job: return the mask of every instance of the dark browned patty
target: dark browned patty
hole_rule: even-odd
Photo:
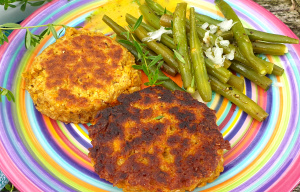
[[[157,86],[148,88],[128,95],[122,94],[118,99],[120,105],[102,110],[98,115],[96,124],[89,128],[89,135],[92,140],[92,146],[89,155],[94,165],[95,171],[100,177],[109,181],[126,191],[178,191],[193,190],[196,186],[201,186],[216,179],[223,170],[223,149],[230,149],[230,143],[224,140],[216,124],[216,120],[215,111],[208,108],[205,104],[201,103],[194,99],[187,93],[179,91],[172,92],[161,87]]]

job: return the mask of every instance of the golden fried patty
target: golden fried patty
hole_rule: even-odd
[[[139,90],[141,81],[140,73],[131,66],[135,64],[134,58],[128,51],[112,39],[103,35],[104,34],[82,30],[77,30],[73,28],[68,28],[65,35],[47,48],[36,58],[33,63],[27,71],[22,74],[25,80],[25,88],[30,94],[37,109],[42,113],[54,119],[69,123],[87,123],[94,119],[99,110],[116,103],[117,97],[122,93],[129,93]]]
[[[207,182],[211,182],[216,179],[223,170],[223,149],[230,149],[230,143],[224,140],[216,124],[216,119],[215,112],[202,103],[192,98],[188,93],[179,91],[172,92],[161,87],[150,87],[128,95],[122,94],[118,99],[120,105],[108,108],[100,112],[97,118],[97,123],[89,128],[89,135],[92,140],[93,147],[90,149],[89,156],[92,160],[95,171],[100,177],[110,182],[126,191],[138,192],[171,191],[175,192],[188,190],[190,191],[199,186],[204,186]]]

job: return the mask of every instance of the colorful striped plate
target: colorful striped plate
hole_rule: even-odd
[[[122,191],[114,187],[110,183],[100,179],[94,172],[88,156],[88,148],[91,147],[86,125],[66,124],[50,119],[42,115],[36,110],[28,93],[23,89],[24,83],[21,76],[22,72],[27,69],[37,54],[54,41],[52,37],[44,39],[42,43],[34,49],[26,50],[24,44],[25,30],[16,30],[9,37],[10,43],[0,47],[0,85],[12,90],[16,98],[16,103],[10,103],[3,98],[0,109],[0,168],[14,185],[22,191],[35,191]],[[218,123],[225,138],[231,142],[232,149],[225,153],[225,170],[217,180],[196,191],[291,191],[300,180],[300,153],[299,94],[300,84],[299,65],[300,45],[287,45],[290,52],[283,56],[265,56],[271,61],[286,69],[282,77],[269,76],[275,83],[267,92],[245,79],[245,93],[266,110],[270,115],[264,122],[260,123],[254,120],[230,102],[217,94],[213,94],[213,102],[207,103],[209,107],[217,111]],[[26,26],[50,23],[60,23],[72,26],[82,25],[89,14],[108,1],[102,0],[54,0],[41,8],[24,21],[22,25]],[[287,26],[270,13],[250,0],[228,0],[242,20],[246,26],[264,31],[296,37]],[[221,14],[215,7],[212,0],[189,0],[188,2],[197,7],[197,12],[203,13],[219,19]],[[35,33],[39,33],[43,29],[31,29]]]

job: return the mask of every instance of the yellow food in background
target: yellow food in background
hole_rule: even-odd
[[[117,0],[115,1],[110,1],[105,4],[102,6],[97,10],[88,18],[86,23],[84,27],[85,29],[93,31],[98,31],[98,30],[105,34],[112,32],[112,30],[102,21],[102,17],[105,15],[109,16],[112,19],[120,25],[124,27],[128,25],[126,21],[125,22],[125,17],[126,13],[129,13],[135,17],[139,17],[141,15],[139,9],[139,5],[135,2],[132,0]],[[167,7],[168,10],[172,12],[174,11],[177,4],[178,3],[183,1],[181,0],[158,0],[156,1],[164,7]],[[143,0],[138,1],[142,4],[146,3]]]

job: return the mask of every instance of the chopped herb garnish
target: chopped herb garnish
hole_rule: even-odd
[[[180,61],[180,62],[185,63],[185,59],[183,57],[177,50],[173,49],[175,57]]]
[[[163,116],[158,116],[154,118],[157,120],[159,120],[165,117]]]

